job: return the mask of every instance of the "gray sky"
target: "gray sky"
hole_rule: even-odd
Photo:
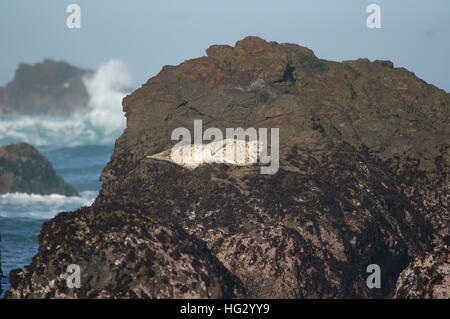
[[[19,62],[33,63],[49,58],[65,60],[75,65],[93,69],[112,58],[120,59],[130,66],[136,87],[157,73],[163,65],[174,65],[188,59],[204,55],[207,47],[212,44],[231,44],[248,35],[255,35],[271,41],[296,43],[312,49],[319,58],[339,61],[364,57],[371,59],[390,59],[397,66],[405,67],[424,80],[450,92],[450,0],[347,0],[343,1],[329,0],[224,0],[220,1],[210,0],[130,0],[126,1],[102,0],[1,0],[0,6],[0,86],[11,80]],[[82,28],[77,30],[66,28],[66,6],[72,2],[81,5]],[[369,29],[366,25],[366,7],[373,2],[381,6],[382,29]]]

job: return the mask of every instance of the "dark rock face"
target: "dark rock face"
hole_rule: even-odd
[[[208,56],[187,61],[178,66],[167,66],[156,76],[124,100],[128,128],[117,142],[113,156],[102,175],[103,187],[91,210],[114,219],[114,207],[138,207],[141,212],[151,211],[160,219],[180,226],[191,236],[204,242],[212,254],[243,283],[244,297],[277,298],[322,298],[387,297],[393,294],[399,274],[415,258],[448,239],[448,138],[450,134],[450,95],[418,78],[405,69],[393,67],[392,62],[360,60],[340,63],[318,59],[311,50],[297,45],[268,42],[255,37],[249,37],[231,46],[212,46],[207,51]],[[193,120],[203,120],[203,128],[216,127],[225,132],[225,128],[280,128],[280,169],[275,175],[261,175],[258,166],[234,167],[218,164],[205,165],[192,170],[146,157],[169,149],[174,143],[169,138],[176,127],[193,128]],[[59,291],[48,284],[61,273],[50,268],[50,260],[61,260],[56,250],[43,250],[63,243],[72,262],[92,253],[75,242],[42,231],[45,243],[30,268],[17,272],[10,297],[29,296],[44,297],[42,286],[52,292]],[[368,289],[366,268],[371,264],[379,264],[382,272],[382,289]],[[90,240],[94,236],[80,227],[64,232]],[[105,296],[114,296],[123,288],[114,281]],[[123,220],[122,227],[138,227],[140,223]],[[57,227],[65,227],[62,217],[51,222]],[[78,210],[72,218],[79,219],[86,215]],[[97,234],[107,234],[99,224]],[[126,252],[126,243],[123,239],[119,245]],[[130,271],[123,269],[122,275],[127,277]],[[154,294],[169,297],[164,291]],[[85,221],[91,223],[94,213]]]
[[[224,265],[242,280],[249,297],[280,298],[384,297],[390,293],[400,272],[414,255],[427,249],[431,240],[432,229],[400,191],[388,166],[374,160],[370,156],[344,145],[328,145],[326,153],[314,152],[295,149],[284,159],[283,166],[276,175],[260,175],[258,168],[235,168],[223,166],[207,166],[189,171],[149,159],[139,164],[139,184],[130,178],[123,181],[121,190],[111,197],[105,196],[98,198],[96,205],[107,203],[112,206],[118,196],[127,203],[136,203],[156,210],[161,217],[169,218],[182,225],[190,233],[203,240]],[[379,264],[382,270],[383,286],[381,290],[367,288],[365,282],[367,265],[374,263]],[[118,166],[128,169],[128,163],[120,162]]]
[[[450,299],[450,246],[443,245],[436,248],[427,255],[417,258],[402,272],[399,278],[395,294],[395,298],[422,299]]]
[[[42,114],[59,116],[66,115],[88,108],[89,96],[86,88],[83,82],[83,78],[92,72],[74,67],[64,62],[59,62],[51,60],[45,60],[44,62],[33,65],[21,64],[16,72],[14,80],[6,85],[6,87],[0,89],[0,113],[13,114],[38,115]]]
[[[152,212],[130,207],[122,208],[116,206],[99,209],[85,208],[73,213],[61,213],[53,220],[44,224],[40,238],[40,249],[31,266],[24,269],[14,271],[10,274],[11,288],[8,293],[7,298],[190,298],[230,298],[242,295],[242,289],[239,280],[227,270],[208,250],[203,242],[188,234],[178,226],[171,225],[160,219]],[[68,274],[65,269],[72,264],[78,264],[81,269],[81,289],[68,289],[66,281]],[[56,279],[49,286],[49,279]]]
[[[2,294],[3,290],[2,283],[1,279],[3,278],[3,273],[1,261],[1,255],[2,253],[0,248],[0,294]],[[1,232],[0,234],[0,243],[1,241]]]
[[[55,173],[50,162],[43,156],[32,146],[24,143],[14,144],[3,147],[0,147],[0,194],[15,192],[31,193],[44,195],[56,193],[71,196],[79,196],[74,187],[66,183],[59,177]]]

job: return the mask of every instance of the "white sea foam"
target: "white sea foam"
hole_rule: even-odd
[[[0,145],[21,142],[26,142],[37,146],[46,145],[67,145],[71,146],[87,144],[109,144],[114,142],[122,132],[125,126],[125,119],[122,109],[122,99],[128,92],[124,89],[131,87],[131,76],[125,64],[117,60],[111,60],[101,66],[91,78],[85,78],[85,84],[90,95],[90,111],[64,118],[59,118],[48,116],[0,116]]]
[[[68,211],[76,209],[83,206],[88,206],[92,204],[98,193],[91,191],[85,191],[87,192],[82,192],[80,197],[70,196],[66,196],[58,194],[44,195],[20,193],[9,193],[0,195],[0,217],[24,217],[40,219],[46,219],[54,217],[58,213],[62,211]]]
[[[87,119],[92,125],[101,128],[105,135],[109,136],[123,130],[125,126],[125,118],[122,109],[122,98],[126,95],[125,90],[131,86],[131,75],[126,65],[122,62],[118,60],[111,60],[100,67],[93,77],[84,81],[91,97],[90,100],[91,112],[87,114]]]

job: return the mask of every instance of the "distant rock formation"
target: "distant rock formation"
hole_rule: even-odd
[[[5,103],[5,89],[2,87],[0,87],[0,114],[13,114],[15,113],[13,109],[11,109],[2,103]]]
[[[91,71],[78,68],[61,61],[46,60],[42,62],[32,65],[24,64],[20,64],[15,74],[13,81],[9,82],[4,88],[0,88],[0,113],[9,114],[36,115],[51,115],[60,116],[87,109],[89,100],[89,95],[82,78],[92,73]]]
[[[116,143],[111,160],[102,173],[103,188],[92,207],[56,217],[42,228],[40,250],[28,268],[12,271],[9,298],[65,296],[82,297],[166,297],[205,296],[198,288],[230,273],[242,283],[243,293],[233,296],[253,298],[382,298],[394,295],[399,275],[414,260],[449,240],[449,180],[450,94],[424,82],[406,69],[396,68],[388,61],[370,61],[366,59],[338,63],[317,58],[311,50],[294,44],[279,44],[248,36],[233,46],[213,45],[207,51],[207,56],[189,60],[177,66],[167,66],[142,87],[124,99],[128,127]],[[192,128],[194,120],[202,120],[206,128],[280,128],[280,168],[276,174],[263,176],[257,166],[204,165],[191,169],[147,157],[172,149],[171,132],[178,127]],[[68,263],[79,263],[83,274],[82,290],[69,290],[60,279]],[[381,267],[381,289],[366,286],[367,267],[372,263]],[[231,280],[220,280],[215,298],[232,289]],[[209,253],[218,259],[227,271],[212,265]],[[147,247],[163,247],[169,253],[164,257]],[[177,273],[186,273],[186,285],[179,282]],[[165,258],[169,260],[166,275],[161,275]],[[186,245],[191,247],[188,254],[177,255]],[[182,227],[183,233],[175,233],[171,227]],[[199,259],[206,263],[204,267],[196,267]],[[189,258],[193,267],[185,267]]]
[[[74,187],[64,182],[62,178],[58,177],[52,167],[51,163],[32,146],[24,143],[5,146],[0,148],[0,194],[17,192],[39,194],[45,195],[50,194],[61,194],[69,196],[79,196]]]

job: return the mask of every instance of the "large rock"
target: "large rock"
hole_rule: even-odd
[[[67,115],[77,111],[81,111],[88,108],[89,96],[83,81],[83,77],[88,76],[92,72],[87,70],[81,69],[61,61],[46,60],[33,65],[24,64],[20,64],[15,74],[13,81],[9,82],[4,88],[0,88],[0,113],[13,114],[38,115]]]
[[[5,146],[0,148],[0,194],[18,192],[40,194],[44,195],[57,193],[69,196],[79,196],[74,187],[64,182],[62,178],[58,177],[52,167],[51,163],[32,146],[24,143]]]
[[[240,282],[208,250],[203,242],[189,235],[178,226],[171,225],[160,219],[150,210],[142,210],[129,206],[125,208],[116,206],[97,209],[85,208],[73,213],[61,213],[53,220],[44,224],[40,238],[40,249],[31,266],[10,273],[11,288],[8,293],[7,298],[199,298],[229,298],[242,295]],[[67,285],[67,267],[73,264],[79,265],[81,270],[80,289],[69,289]]]
[[[413,259],[446,240],[445,229],[448,218],[448,191],[448,138],[450,134],[450,95],[418,78],[404,68],[394,68],[392,62],[360,60],[340,63],[318,59],[311,50],[297,45],[268,42],[255,37],[248,37],[232,46],[212,46],[207,51],[208,56],[187,61],[178,66],[167,66],[156,76],[124,100],[128,128],[117,142],[111,161],[102,174],[103,187],[91,210],[114,219],[114,207],[138,207],[141,212],[152,211],[158,218],[180,226],[191,236],[203,241],[214,256],[243,283],[246,297],[315,298],[387,297],[393,294],[399,274]],[[205,129],[213,127],[221,129],[240,127],[280,128],[280,168],[275,175],[261,175],[258,166],[229,166],[222,164],[210,164],[191,169],[158,159],[154,155],[169,153],[174,142],[169,139],[174,128],[183,127],[192,130],[194,120],[201,120]],[[53,295],[58,290],[49,284],[61,272],[52,270],[50,260],[61,260],[56,250],[46,250],[59,244],[66,246],[71,262],[93,255],[89,248],[44,231],[45,242],[30,268],[17,272],[11,297]],[[371,263],[380,265],[382,273],[382,289],[371,289],[366,286],[367,268]],[[95,237],[81,228],[65,232],[76,233],[87,241]],[[38,275],[41,287],[38,293],[28,287]],[[114,280],[105,295],[110,296],[118,288]],[[99,225],[92,229],[106,236],[107,232]],[[57,218],[52,223],[62,228],[66,223]],[[138,225],[122,220],[124,228]],[[83,212],[74,212],[74,219],[82,218]],[[129,271],[123,268],[122,276],[128,276]],[[90,224],[93,214],[84,218]],[[146,278],[139,281],[146,286]],[[130,267],[137,261],[129,260]]]

